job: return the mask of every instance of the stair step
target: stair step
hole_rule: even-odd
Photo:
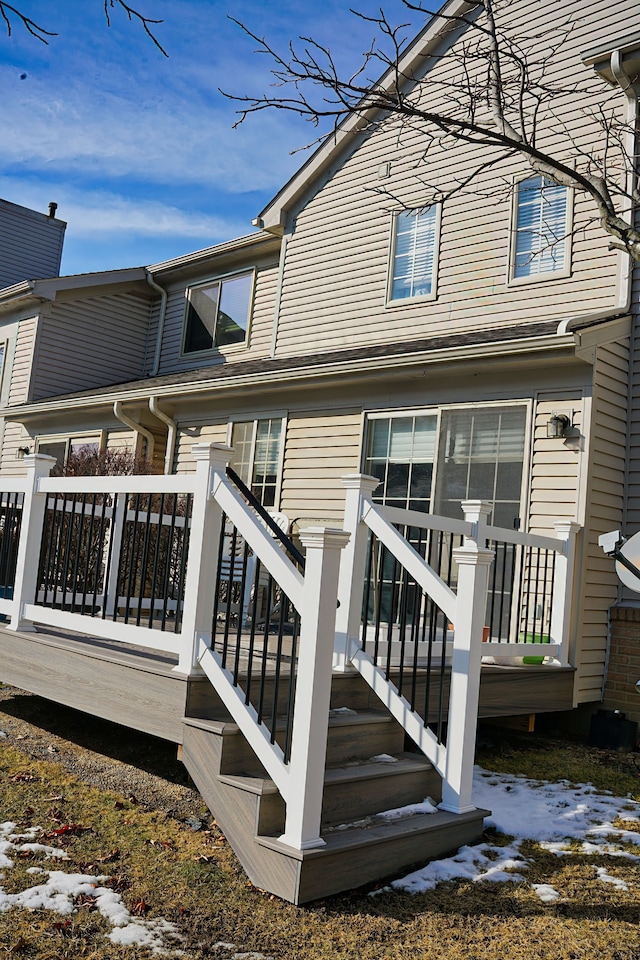
[[[441,795],[441,779],[430,763],[423,757],[407,753],[393,758],[394,762],[376,762],[372,759],[368,762],[326,769],[322,820],[325,825],[339,824],[356,820],[391,809],[422,801],[427,795],[437,801]]]
[[[374,880],[383,879],[454,851],[462,845],[476,840],[482,833],[484,817],[490,812],[480,809],[462,814],[453,814],[442,811],[432,814],[420,814],[393,821],[384,821],[370,826],[332,833],[326,836],[324,846],[300,851],[290,847],[277,838],[257,836],[256,844],[272,854],[298,864],[295,903],[301,903],[356,888]]]
[[[332,710],[329,718],[326,763],[332,766],[355,760],[363,760],[379,754],[397,754],[404,749],[404,732],[400,726],[390,715],[380,711],[366,710],[356,711]],[[225,738],[221,770],[225,774],[249,774],[264,775],[265,771],[242,735],[239,728],[235,723],[226,720],[186,717],[182,720],[185,725]],[[284,739],[285,721],[279,720],[276,727],[276,740],[282,745]]]
[[[400,726],[388,713],[372,710],[347,711],[342,708],[333,708],[330,714],[327,747],[327,764],[338,764],[357,759],[364,759],[384,753],[395,754],[403,750],[404,742],[404,731]]]

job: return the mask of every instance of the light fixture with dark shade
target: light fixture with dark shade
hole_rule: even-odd
[[[547,438],[552,439],[559,439],[567,436],[572,427],[571,419],[566,414],[559,414],[554,412],[547,423]]]

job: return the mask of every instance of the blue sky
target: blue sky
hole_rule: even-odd
[[[313,130],[299,118],[279,111],[264,111],[233,131],[236,106],[220,95],[219,87],[238,94],[262,92],[270,83],[268,59],[255,53],[255,43],[227,18],[230,13],[281,50],[297,35],[308,35],[329,46],[338,62],[349,72],[357,66],[376,29],[351,15],[348,0],[281,0],[277,3],[251,0],[138,0],[132,4],[146,14],[165,20],[156,30],[170,57],[165,59],[136,23],[129,23],[121,11],[113,10],[112,27],[106,28],[102,0],[13,0],[15,5],[45,27],[59,32],[46,46],[29,36],[17,22],[11,37],[0,35],[0,129],[11,132],[0,140],[0,198],[46,212],[49,200],[58,202],[58,216],[68,222],[62,271],[72,273],[153,263],[251,232],[251,220],[308,155],[293,153],[313,137]],[[408,20],[400,0],[390,0],[384,10],[398,22]],[[365,14],[376,14],[379,2],[364,0],[356,7]]]

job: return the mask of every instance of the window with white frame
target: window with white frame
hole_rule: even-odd
[[[439,210],[437,204],[426,208],[398,212],[394,215],[391,269],[388,297],[390,301],[400,301],[411,298],[435,297]]]
[[[529,278],[567,271],[569,248],[568,230],[569,214],[568,189],[541,176],[533,176],[517,184],[516,199],[515,232],[512,269],[513,279]]]
[[[276,506],[279,498],[282,454],[282,440],[284,432],[284,418],[267,418],[265,419],[233,422],[231,432],[231,444],[234,450],[231,466],[264,506],[270,507]]]
[[[100,447],[100,436],[77,437],[79,436],[58,436],[56,437],[42,437],[37,440],[36,449],[37,453],[53,457],[56,461],[56,466],[63,467],[70,455],[80,453],[86,453],[97,452]]]
[[[251,309],[254,273],[250,271],[189,288],[186,293],[187,297],[183,351],[186,354],[246,343]]]
[[[392,506],[432,512],[459,519],[463,518],[460,503],[466,499],[484,499],[492,504],[491,523],[511,528],[521,512],[520,508],[528,408],[524,404],[504,405],[496,404],[478,408],[460,407],[404,414],[368,415],[363,470],[382,481],[373,496],[376,501]]]

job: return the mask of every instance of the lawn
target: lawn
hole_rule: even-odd
[[[636,814],[634,798],[640,799],[636,755],[619,755],[571,743],[491,733],[480,742],[479,762],[495,775],[485,778],[487,787],[513,797],[514,818],[543,793],[570,813],[580,795],[585,804],[620,811],[611,828],[620,831],[595,850],[585,851],[578,827],[562,852],[531,837],[515,839],[490,827],[485,835],[485,865],[503,866],[500,850],[521,858],[502,872],[521,878],[505,881],[466,879],[444,880],[421,894],[382,885],[297,908],[252,888],[217,826],[181,778],[172,747],[6,689],[0,705],[0,825],[0,956],[63,960],[183,955],[189,958],[306,958],[490,960],[595,960],[638,960],[640,956],[640,850]],[[524,776],[561,785],[536,787],[515,778]],[[596,793],[575,786],[591,782]]]

